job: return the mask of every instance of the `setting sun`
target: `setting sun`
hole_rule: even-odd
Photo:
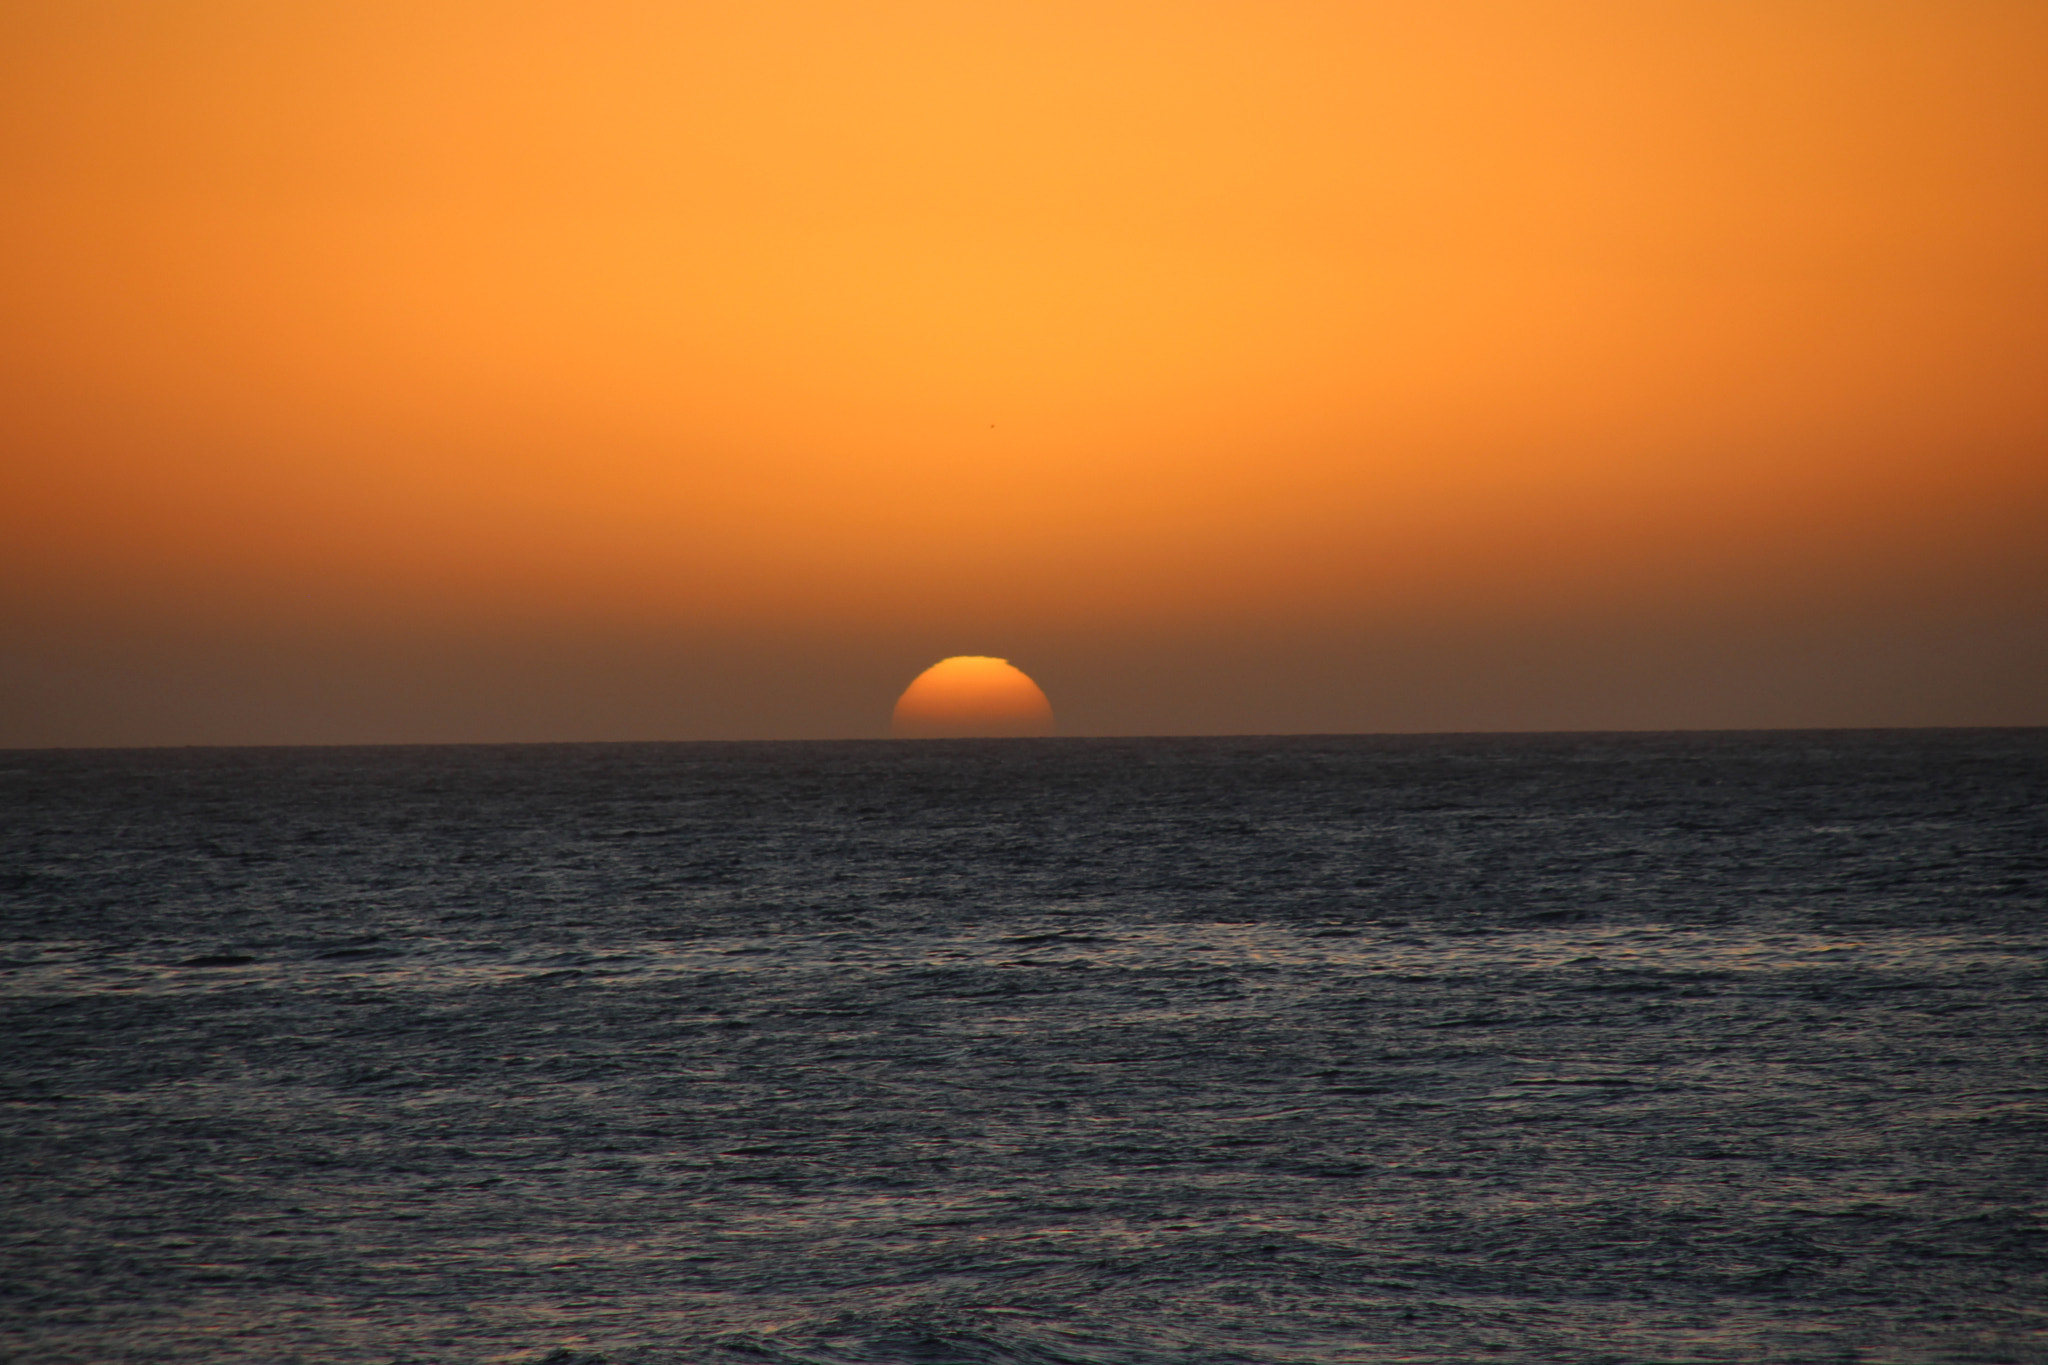
[[[1044,736],[1055,732],[1054,714],[1044,693],[1030,677],[1003,659],[981,656],[954,656],[933,665],[915,678],[896,703],[891,726],[893,736],[915,738]]]

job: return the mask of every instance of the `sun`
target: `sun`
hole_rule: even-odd
[[[891,726],[892,736],[920,738],[1041,736],[1055,733],[1055,718],[1043,690],[1027,675],[1003,659],[981,656],[954,656],[936,663],[917,676],[896,702]]]

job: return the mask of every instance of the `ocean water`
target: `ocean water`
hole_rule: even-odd
[[[25,1362],[941,1362],[2048,1361],[2048,730],[0,752],[0,1359]]]

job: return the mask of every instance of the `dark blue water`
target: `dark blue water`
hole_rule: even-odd
[[[2048,1348],[2048,731],[2007,731],[0,753],[0,1357],[27,1362],[921,1361],[925,1362],[2048,1361]]]

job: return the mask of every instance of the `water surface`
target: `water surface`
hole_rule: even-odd
[[[21,1361],[660,1361],[2048,1361],[2048,817],[2048,732],[1983,731],[0,753],[0,1034],[8,1051],[0,1107],[0,1347]]]

